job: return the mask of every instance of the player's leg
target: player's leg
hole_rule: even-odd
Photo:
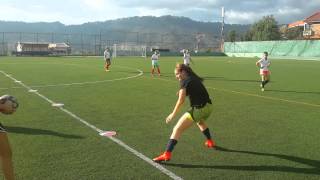
[[[108,70],[107,61],[106,59],[105,62],[104,67],[106,71]]]
[[[193,125],[193,122],[191,118],[190,120],[190,115],[189,113],[185,113],[178,121],[174,128],[167,145],[166,150],[164,153],[157,157],[153,159],[155,162],[168,161],[171,159],[171,153],[178,142],[178,140],[183,132],[191,126]]]
[[[265,81],[265,76],[262,72],[261,77],[261,85],[260,86],[262,91],[264,91]]]
[[[206,140],[205,145],[209,148],[213,148],[215,145],[215,143],[212,139],[210,131],[208,127],[205,122],[201,120],[201,121],[198,122],[197,125],[202,133],[203,133],[206,138]]]
[[[109,70],[109,68],[111,64],[111,63],[110,59],[107,59],[106,63],[107,61],[107,70]]]
[[[183,132],[188,128],[193,125],[194,121],[190,118],[190,113],[188,112],[184,114],[178,121],[174,128],[172,133],[170,137],[170,139],[174,139],[178,140]]]
[[[265,76],[265,86],[269,81],[270,83],[270,72],[268,72]]]
[[[194,108],[191,110],[189,111],[192,113],[192,117],[193,119],[197,124],[197,125],[202,133],[203,133],[206,138],[206,140],[205,145],[210,148],[214,147],[215,146],[215,142],[212,139],[212,135],[211,137],[210,131],[206,123],[205,122],[210,116],[212,112],[213,108],[211,107],[214,106],[210,103],[207,103],[205,106],[199,109]]]
[[[151,75],[154,76],[155,64],[155,60],[152,60],[152,66],[151,71]]]
[[[14,180],[14,174],[12,158],[12,153],[8,139],[6,132],[0,132],[0,154],[1,162],[3,173],[5,177],[6,180]]]
[[[159,77],[161,73],[160,72],[160,67],[158,63],[157,65],[157,69]]]

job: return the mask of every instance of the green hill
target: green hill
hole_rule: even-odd
[[[15,43],[19,41],[22,42],[65,42],[71,45],[73,52],[77,52],[83,54],[100,54],[103,47],[115,44],[127,43],[144,44],[149,47],[160,47],[174,50],[175,51],[184,48],[193,49],[199,46],[199,51],[205,51],[219,49],[221,23],[217,22],[203,22],[195,21],[185,17],[167,16],[158,17],[148,16],[143,17],[133,17],[114,20],[110,20],[102,22],[90,22],[78,25],[65,25],[59,22],[39,22],[33,23],[0,21],[0,29],[2,46],[8,47],[9,52],[15,49]],[[236,30],[239,35],[249,30],[249,25],[229,24],[225,24],[225,34],[231,30]],[[202,34],[202,38],[197,42],[197,34]]]

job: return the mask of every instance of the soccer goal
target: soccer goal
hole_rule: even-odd
[[[114,44],[113,47],[113,51],[112,56],[115,58],[121,56],[127,56],[144,57],[145,59],[146,55],[146,45],[135,44],[131,43],[123,43],[119,44]]]

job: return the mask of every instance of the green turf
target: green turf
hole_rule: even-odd
[[[172,160],[163,166],[184,179],[320,179],[320,136],[319,132],[320,122],[320,86],[318,81],[320,61],[272,60],[271,73],[271,83],[267,85],[265,93],[260,91],[258,70],[255,64],[256,59],[215,57],[194,57],[193,70],[206,79],[205,84],[214,100],[214,112],[207,122],[218,145],[215,150],[204,148],[204,137],[195,126],[184,133],[174,151]],[[176,100],[176,93],[179,87],[178,82],[174,79],[173,70],[175,63],[181,61],[181,57],[162,57],[160,61],[162,77],[150,77],[151,61],[140,58],[119,58],[114,61],[110,72],[104,72],[102,58],[52,58],[0,57],[0,69],[11,75],[55,102],[62,102],[68,110],[95,126],[104,130],[115,130],[119,133],[116,137],[134,149],[150,158],[154,157],[164,150],[175,122],[165,125],[165,117],[171,112]],[[0,94],[11,94],[19,98],[20,106],[17,112],[11,116],[1,115],[1,122],[7,126],[14,155],[14,162],[17,179],[51,180],[62,179],[100,180],[105,179],[169,179],[169,177],[107,138],[98,136],[98,133],[61,111],[53,107],[47,102],[0,73]],[[136,69],[144,71],[142,76],[126,79],[140,74]],[[88,82],[85,84],[69,84]],[[183,109],[189,105],[187,101]]]

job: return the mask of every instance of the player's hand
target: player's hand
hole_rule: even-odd
[[[166,122],[167,124],[173,119],[174,115],[172,112],[171,115],[170,113],[166,119]]]

